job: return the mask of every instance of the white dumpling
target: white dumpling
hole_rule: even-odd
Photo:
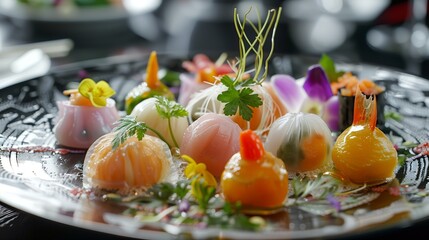
[[[175,146],[173,139],[169,131],[168,122],[167,118],[162,118],[158,113],[156,108],[157,98],[149,98],[137,104],[133,110],[130,115],[136,118],[136,121],[143,122],[150,127],[154,129],[162,135],[170,146]],[[181,146],[182,137],[188,125],[187,117],[174,117],[170,119],[171,123],[171,127],[175,138],[179,146]],[[158,136],[153,132],[149,130],[146,133],[152,136]]]

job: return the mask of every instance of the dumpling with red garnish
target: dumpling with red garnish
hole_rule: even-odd
[[[113,124],[119,119],[119,115],[115,105],[115,101],[109,97],[114,96],[115,90],[111,89],[108,83],[104,81],[100,81],[96,84],[92,79],[86,78],[81,81],[78,89],[67,90],[63,93],[70,96],[70,100],[58,101],[57,104],[59,110],[55,125],[53,130],[58,144],[61,145],[74,148],[87,149],[97,139],[103,135],[110,132],[113,128]]]
[[[240,133],[240,151],[233,155],[227,164],[221,178],[221,185],[222,193],[226,201],[234,203],[239,202],[246,208],[276,208],[281,207],[287,198],[288,188],[288,173],[282,160],[276,157],[269,152],[265,151],[261,140],[252,130],[247,130]]]

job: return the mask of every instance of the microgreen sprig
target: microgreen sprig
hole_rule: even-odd
[[[147,130],[151,130],[153,132],[163,141],[170,147],[165,139],[160,133],[143,122],[136,121],[135,117],[130,116],[126,116],[120,119],[114,124],[116,125],[112,132],[116,132],[116,134],[112,141],[112,149],[115,149],[125,142],[129,137],[136,136],[139,141],[142,140]]]
[[[333,195],[339,190],[340,182],[336,179],[330,176],[326,176],[319,173],[316,178],[312,179],[306,176],[302,178],[296,178],[292,180],[293,195],[296,200],[307,197],[310,193],[315,198],[325,198],[331,194]]]
[[[166,140],[162,134],[155,129],[149,126],[143,122],[138,122],[133,116],[127,116],[120,119],[116,124],[116,127],[112,130],[117,133],[112,142],[112,148],[114,149],[123,143],[130,137],[136,135],[139,141],[143,138],[147,130],[150,130],[154,133],[171,148],[170,144]],[[184,117],[188,114],[184,107],[177,103],[173,101],[169,100],[163,96],[156,96],[157,101],[155,106],[158,114],[162,118],[167,119],[168,123],[169,132],[171,136],[174,143],[175,147],[179,147],[179,146],[174,136],[171,124],[171,118],[176,117]]]
[[[188,113],[185,108],[181,105],[173,101],[169,100],[165,97],[161,96],[154,96],[157,100],[156,105],[156,109],[159,115],[163,118],[167,119],[168,123],[169,132],[176,147],[179,147],[172,130],[171,119],[173,117],[185,117],[189,114]]]

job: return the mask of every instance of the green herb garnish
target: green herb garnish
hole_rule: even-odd
[[[419,144],[411,142],[406,141],[398,146],[396,148],[398,159],[398,164],[399,166],[403,166],[406,163],[407,159],[414,157],[416,155],[409,149],[412,149],[418,146]]]
[[[127,117],[121,118],[116,124],[118,125],[112,130],[117,133],[112,141],[112,148],[115,149],[125,142],[129,137],[136,135],[139,141],[143,138],[148,128],[146,124],[142,122],[137,122],[134,117],[129,116],[125,116]]]
[[[163,141],[171,148],[171,147],[163,136],[157,131],[143,122],[138,122],[135,118],[130,116],[122,117],[116,124],[118,125],[112,130],[117,133],[112,142],[112,148],[114,149],[123,143],[130,137],[136,135],[139,141],[143,138],[147,130],[151,130],[153,132]],[[175,145],[175,147],[179,147],[172,130],[171,121],[171,117],[184,117],[188,114],[184,107],[179,104],[175,102],[170,100],[163,96],[154,96],[157,100],[155,106],[157,111],[161,118],[167,119],[168,122],[169,132]]]
[[[191,186],[193,195],[200,209],[204,212],[206,212],[210,205],[210,202],[216,194],[216,188],[212,186],[206,184],[206,182],[202,179],[195,179],[197,180],[191,182]]]
[[[162,96],[154,96],[157,100],[156,107],[156,109],[159,115],[163,118],[167,119],[169,131],[173,141],[175,147],[179,147],[174,135],[173,132],[171,124],[171,118],[174,117],[185,117],[189,114],[188,113],[185,108],[181,105]]]
[[[186,224],[184,225],[194,224],[200,226],[207,226],[218,227],[226,229],[238,229],[254,231],[260,230],[266,225],[266,221],[262,218],[257,216],[253,217],[249,217],[242,213],[242,207],[240,203],[233,203],[223,202],[220,198],[216,197],[216,189],[212,186],[207,185],[202,179],[198,179],[191,184],[187,181],[180,181],[176,184],[166,183],[159,183],[152,186],[143,196],[135,196],[131,199],[128,197],[122,197],[118,195],[113,196],[106,196],[104,199],[108,201],[120,202],[129,206],[122,214],[137,218],[143,222],[160,222],[167,218],[174,224]],[[189,194],[192,188],[199,194]],[[189,197],[185,199],[185,195]],[[157,210],[164,209],[161,211]]]
[[[296,200],[307,197],[310,193],[313,198],[326,198],[330,194],[334,195],[338,191],[340,183],[338,180],[330,176],[326,176],[321,174],[319,174],[316,178],[312,179],[308,177],[304,177],[299,179],[295,177],[292,181],[293,195]]]
[[[241,205],[239,202],[234,204],[232,203],[225,203],[222,208],[222,211],[215,215],[208,215],[207,220],[209,226],[219,226],[225,228],[230,228],[247,230],[254,231],[261,229],[261,227],[265,225],[265,220],[260,217],[248,217],[241,213]]]
[[[224,110],[224,115],[231,116],[236,114],[237,110],[244,120],[248,121],[252,118],[253,110],[249,107],[258,107],[262,105],[262,101],[258,94],[254,93],[252,89],[248,87],[238,87],[234,86],[234,81],[228,76],[223,76],[220,81],[229,89],[225,91],[218,95],[217,99],[222,102],[226,103]],[[243,83],[249,84],[253,80],[248,80]]]
[[[331,83],[333,82],[337,82],[338,78],[344,74],[344,72],[342,71],[337,72],[335,65],[335,62],[326,54],[322,54],[322,56],[320,60],[319,59],[319,63],[324,70],[327,75],[328,78]]]
[[[222,77],[221,81],[228,89],[220,94],[217,99],[226,104],[223,112],[227,115],[234,115],[238,112],[241,117],[249,122],[253,115],[252,107],[258,107],[262,105],[262,99],[249,87],[252,85],[261,84],[266,78],[268,74],[268,66],[274,50],[274,38],[276,30],[281,14],[281,7],[277,10],[273,9],[268,11],[266,19],[263,24],[257,11],[257,23],[255,24],[247,18],[252,9],[250,8],[244,15],[241,21],[236,9],[234,9],[234,24],[239,40],[239,52],[240,54],[236,73],[236,77],[234,80],[227,76]],[[253,79],[245,80],[247,58],[250,54],[254,54],[255,58]],[[264,45],[271,34],[271,47],[267,57],[265,59]],[[252,40],[246,32],[246,26],[250,26],[256,37]]]

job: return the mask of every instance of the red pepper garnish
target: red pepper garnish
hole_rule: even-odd
[[[261,159],[265,152],[262,141],[261,140],[252,130],[246,130],[240,133],[240,152],[242,159],[250,161],[256,161],[260,159]]]

